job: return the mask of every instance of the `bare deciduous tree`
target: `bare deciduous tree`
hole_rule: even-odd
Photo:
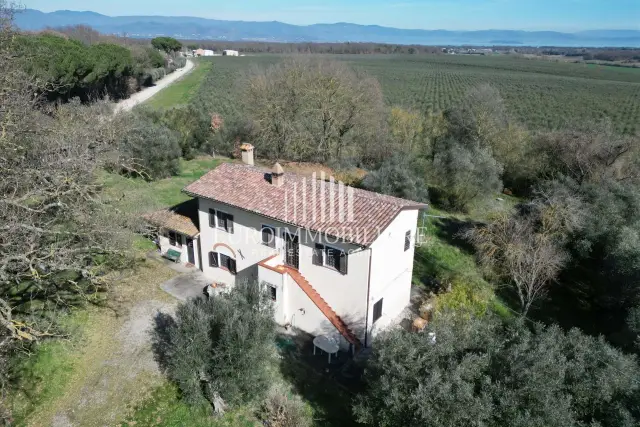
[[[626,180],[639,178],[638,169],[638,162],[640,155],[638,147],[638,137],[621,135],[616,133],[610,120],[604,121],[560,131],[544,133],[539,136],[535,142],[538,148],[544,155],[545,161],[552,171],[558,171],[563,174],[570,177],[580,184],[584,182],[600,182],[604,179]]]
[[[123,128],[112,115],[108,105],[101,103],[88,107],[75,102],[60,106],[43,104],[36,94],[40,92],[36,82],[23,72],[14,57],[12,20],[15,5],[7,0],[0,0],[0,132],[0,294],[0,358],[7,357],[6,351],[13,343],[21,341],[36,341],[51,333],[37,323],[17,316],[10,300],[22,291],[24,283],[29,283],[29,295],[56,305],[65,303],[54,282],[59,281],[62,273],[73,272],[81,276],[85,287],[73,279],[67,279],[67,288],[81,295],[95,284],[101,284],[99,259],[112,259],[108,255],[123,254],[131,247],[129,227],[137,224],[137,220],[116,209],[97,183],[96,174],[104,165],[119,160],[115,147]],[[6,367],[5,361],[0,359],[0,367]]]
[[[300,56],[283,62],[267,69],[255,69],[240,80],[246,110],[255,125],[254,143],[264,154],[272,157],[305,160],[340,160],[346,157],[380,157],[381,144],[377,144],[383,134],[384,118],[384,105],[381,90],[376,80],[356,73],[343,63]]]
[[[519,299],[523,315],[527,314],[533,303],[546,295],[548,285],[553,281],[569,257],[559,244],[553,239],[551,234],[536,229],[536,220],[530,216],[511,216],[503,215],[488,225],[470,230],[466,234],[467,238],[476,246],[480,260],[483,264],[493,267],[495,271],[513,284]]]

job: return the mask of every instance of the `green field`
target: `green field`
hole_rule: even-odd
[[[211,71],[211,62],[205,61],[195,61],[196,68],[183,78],[161,91],[149,100],[147,104],[152,108],[166,108],[187,103],[194,95],[198,90],[204,78]]]
[[[511,113],[521,122],[533,129],[552,129],[576,122],[590,122],[608,117],[613,121],[618,131],[631,134],[640,131],[640,69],[610,67],[588,64],[553,62],[502,55],[490,56],[440,55],[333,55],[332,58],[347,62],[353,67],[378,78],[388,105],[399,105],[422,111],[438,111],[455,104],[469,88],[488,82],[499,89]],[[269,54],[236,58],[221,57],[204,60],[214,64],[196,98],[206,99],[207,106],[224,115],[238,113],[235,84],[242,71],[256,65],[265,66],[278,62],[283,57]]]

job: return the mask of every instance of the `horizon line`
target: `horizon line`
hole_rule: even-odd
[[[455,30],[443,28],[428,29],[424,28],[410,28],[394,27],[376,24],[359,24],[345,21],[331,22],[320,22],[305,25],[299,24],[294,24],[283,21],[274,20],[256,21],[251,21],[236,19],[224,19],[203,17],[188,15],[109,15],[89,10],[58,9],[50,12],[46,12],[38,9],[29,8],[25,8],[21,10],[31,10],[46,14],[50,14],[60,12],[91,13],[110,18],[120,18],[143,17],[153,18],[157,17],[162,18],[190,18],[228,22],[259,23],[276,23],[298,27],[310,27],[318,25],[351,25],[363,27],[375,27],[407,31],[436,31],[459,32],[505,31],[512,31],[532,33],[547,32],[566,34],[576,34],[584,32],[597,31],[629,31],[640,32],[640,27],[636,28],[596,28],[571,31],[544,29],[535,29],[491,28],[470,30],[466,29]]]

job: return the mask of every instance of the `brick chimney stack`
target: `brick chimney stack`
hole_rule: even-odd
[[[246,165],[254,166],[254,146],[250,144],[246,143],[245,143],[240,146],[242,158],[243,163],[248,164]]]
[[[284,183],[284,171],[280,164],[276,163],[273,168],[271,176],[271,184],[277,187],[281,187]]]

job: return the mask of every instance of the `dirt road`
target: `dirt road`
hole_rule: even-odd
[[[183,77],[192,71],[194,67],[194,64],[192,60],[187,60],[185,67],[177,70],[160,80],[153,86],[145,89],[132,95],[130,98],[123,100],[117,103],[114,108],[114,112],[117,113],[121,111],[128,111],[149,99],[159,92],[179,79]]]

